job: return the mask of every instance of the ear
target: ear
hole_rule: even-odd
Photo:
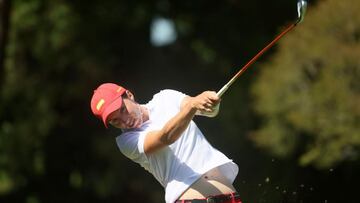
[[[132,100],[135,100],[134,95],[133,93],[128,90],[127,89],[125,93],[128,95],[126,96]]]

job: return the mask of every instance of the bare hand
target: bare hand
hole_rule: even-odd
[[[191,101],[192,106],[198,110],[198,111],[205,112],[212,112],[215,107],[220,101],[221,100],[216,94],[216,92],[212,91],[206,91],[192,98]]]

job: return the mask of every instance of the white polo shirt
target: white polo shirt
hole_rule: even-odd
[[[189,125],[176,142],[154,153],[147,155],[144,152],[144,140],[148,132],[161,129],[165,124],[169,120],[177,114],[180,110],[180,106],[182,101],[186,95],[180,92],[172,90],[163,90],[154,95],[153,99],[145,105],[149,111],[149,119],[140,128],[125,132],[115,138],[121,152],[130,159],[139,164],[152,174],[165,189],[165,199],[167,203],[172,203],[178,199],[181,194],[187,190],[187,188],[205,173],[210,170],[219,166],[223,173],[229,180],[232,184],[238,172],[238,166],[222,153],[210,145],[200,130],[192,120]]]

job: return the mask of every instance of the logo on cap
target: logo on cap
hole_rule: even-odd
[[[96,108],[98,111],[99,111],[105,102],[105,101],[106,100],[102,99],[97,103]]]

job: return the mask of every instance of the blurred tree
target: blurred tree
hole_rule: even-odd
[[[72,22],[68,20],[70,12],[64,4],[54,4],[60,1],[47,2],[40,0],[25,1],[13,0],[11,10],[11,16],[9,25],[3,32],[9,32],[6,55],[2,77],[1,105],[0,118],[0,193],[13,193],[24,188],[30,187],[41,177],[46,173],[44,143],[55,123],[58,118],[54,107],[59,84],[53,83],[56,74],[68,65],[65,59],[58,63],[57,54],[66,50],[71,33],[69,28]]]
[[[302,166],[313,165],[321,169],[333,167],[344,161],[359,160],[360,134],[360,40],[360,2],[356,0],[339,1],[335,0],[320,1],[318,8],[311,8],[302,25],[279,43],[278,52],[270,63],[263,65],[252,90],[255,100],[255,109],[262,117],[263,122],[259,129],[254,133],[252,137],[258,146],[267,149],[279,157],[289,157],[294,156],[299,158],[299,162]]]
[[[92,129],[97,126],[89,120],[90,114],[88,100],[92,92],[93,86],[113,74],[112,69],[112,59],[116,53],[112,46],[104,46],[116,41],[116,33],[112,32],[119,20],[126,24],[129,17],[113,9],[118,8],[125,2],[112,1],[107,4],[102,4],[96,1],[87,3],[90,8],[89,13],[83,12],[83,1],[54,0],[56,1],[36,0],[27,1],[19,0],[13,0],[12,4],[10,25],[9,36],[2,83],[0,117],[0,201],[11,202],[85,202],[93,201],[104,202],[123,196],[124,194],[133,195],[140,201],[149,201],[149,192],[141,192],[147,184],[146,177],[143,184],[137,184],[141,178],[128,181],[133,170],[127,174],[120,172],[127,169],[121,168],[120,152],[116,150],[113,139],[99,138],[100,132]],[[130,11],[139,5],[131,4],[125,14],[132,15]],[[100,38],[96,35],[97,29],[105,31],[100,33]]]
[[[11,0],[0,0],[0,81],[4,81],[3,80],[4,72],[4,61],[6,53],[6,47],[8,40],[8,35],[10,16],[11,4]],[[1,82],[0,83],[0,88],[1,86]]]

